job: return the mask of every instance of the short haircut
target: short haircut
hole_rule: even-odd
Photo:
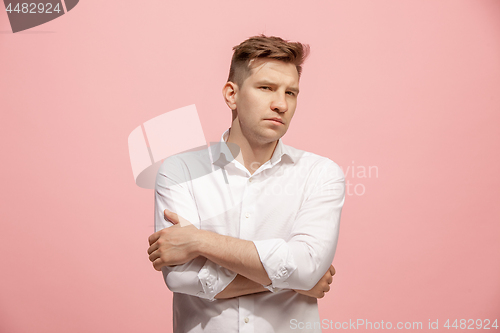
[[[228,80],[235,83],[241,87],[244,81],[251,73],[250,64],[252,60],[259,58],[263,58],[279,60],[288,63],[292,63],[296,66],[299,77],[299,79],[302,71],[302,65],[309,53],[310,48],[309,45],[296,42],[292,42],[284,40],[280,37],[260,35],[249,38],[233,48],[234,52],[232,58]]]

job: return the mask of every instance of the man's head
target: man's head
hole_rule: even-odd
[[[300,43],[286,41],[278,37],[257,36],[248,39],[234,48],[229,78],[223,89],[223,94],[226,102],[232,111],[232,120],[231,133],[232,139],[239,138],[253,145],[265,145],[274,143],[286,133],[296,108],[299,89],[299,77],[302,64],[309,51],[309,47]]]
[[[246,78],[250,76],[254,61],[257,59],[273,59],[294,64],[300,77],[302,69],[302,65],[309,52],[309,46],[298,42],[290,42],[278,37],[261,35],[252,37],[246,40],[233,48],[234,52],[232,57],[228,81],[235,83],[241,87]]]

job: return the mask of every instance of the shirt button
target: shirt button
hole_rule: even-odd
[[[252,182],[253,180],[253,178],[249,178],[249,182]]]
[[[249,318],[247,316],[245,319],[244,317],[244,322],[247,323],[249,322]]]
[[[247,218],[251,217],[250,216],[250,213],[246,213],[245,216]]]

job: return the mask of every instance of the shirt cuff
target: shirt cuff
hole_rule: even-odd
[[[205,264],[198,273],[198,277],[203,288],[203,292],[199,292],[197,296],[213,301],[215,300],[215,296],[225,289],[229,284],[233,281],[237,274],[225,268],[214,263],[209,260],[207,260]]]
[[[263,287],[267,289],[273,293],[279,292],[280,291],[284,289],[282,288],[276,288],[272,286],[272,282],[271,284],[266,286],[267,285],[263,285]]]
[[[271,286],[263,286],[273,292],[279,291],[278,288],[287,288],[288,284],[286,281],[290,275],[294,272],[297,267],[293,259],[291,251],[286,242],[282,239],[268,239],[270,240],[253,241],[259,255],[261,261],[271,281]]]

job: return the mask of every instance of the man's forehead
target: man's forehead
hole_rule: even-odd
[[[293,63],[290,63],[274,59],[264,58],[257,58],[250,61],[248,66],[250,71],[250,76],[253,76],[253,78],[258,79],[266,77],[273,77],[277,78],[281,77],[286,76],[289,80],[298,82],[299,76],[296,67]]]

